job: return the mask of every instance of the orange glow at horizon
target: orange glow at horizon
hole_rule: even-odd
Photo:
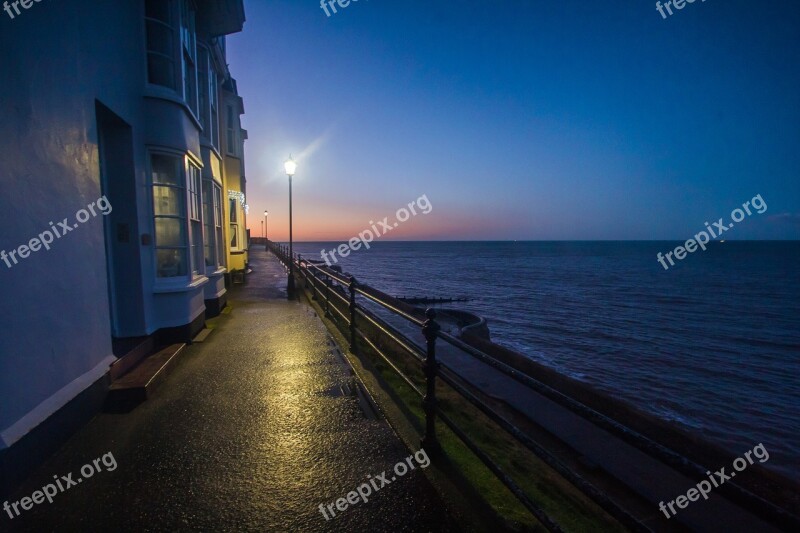
[[[398,210],[379,207],[373,208],[362,206],[339,209],[327,203],[314,202],[293,206],[293,240],[298,241],[322,241],[345,242],[367,230],[373,231],[377,228],[380,233],[374,240],[450,240],[484,235],[486,239],[499,232],[504,233],[507,228],[495,218],[488,214],[468,216],[443,208],[437,210],[434,203],[427,214],[416,206],[417,214],[400,223],[396,215]],[[288,206],[269,208],[267,237],[272,241],[284,242],[289,240]],[[246,220],[252,237],[261,237],[263,209],[257,210],[252,209]],[[388,231],[383,225],[382,220],[392,228]]]

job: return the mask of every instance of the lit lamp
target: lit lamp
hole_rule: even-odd
[[[294,271],[293,243],[292,222],[292,178],[296,171],[297,165],[290,155],[290,157],[284,164],[285,170],[289,180],[289,262],[289,276],[287,286],[287,292],[290,298],[294,295],[295,288]]]
[[[264,212],[265,238],[265,251],[269,251],[268,240],[268,212],[266,209]]]

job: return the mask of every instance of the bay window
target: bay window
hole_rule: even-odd
[[[204,238],[203,224],[206,217],[204,212],[201,170],[187,155],[160,153],[150,153],[150,169],[153,198],[154,235],[156,274],[158,278],[188,278],[192,275],[205,275]]]
[[[198,98],[198,58],[196,37],[194,0],[145,0],[145,14],[147,61],[147,83],[170,89],[183,99],[195,117],[199,117]]]

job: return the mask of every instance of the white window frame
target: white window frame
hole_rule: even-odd
[[[231,252],[236,252],[243,251],[241,231],[240,232],[241,225],[239,213],[239,201],[235,198],[229,198],[228,200],[229,210],[229,215],[228,220],[229,226],[230,248]]]
[[[189,278],[192,269],[189,245],[189,237],[187,221],[187,201],[185,155],[180,153],[163,150],[151,149],[148,153],[148,182],[151,192],[150,196],[153,203],[152,211],[154,263],[153,267],[156,278],[160,280],[185,280]],[[181,241],[177,246],[159,244],[156,219],[179,219],[179,226],[183,229]],[[181,250],[185,273],[173,275],[163,275],[159,272],[158,257],[158,250]],[[178,174],[175,184],[156,182],[153,178],[153,156],[173,158]],[[177,214],[156,214],[155,195],[156,187],[167,187],[178,191],[176,196],[179,203]]]
[[[232,103],[226,103],[226,153],[231,156],[238,157],[238,116],[236,115],[236,111]]]
[[[214,179],[203,179],[203,196],[204,260],[207,273],[216,273],[225,268],[225,251],[222,224],[221,187]]]
[[[219,150],[219,119],[217,111],[218,107],[218,75],[215,69],[211,50],[205,45],[198,43],[198,76],[199,90],[198,95],[199,117],[205,138],[215,149]]]
[[[179,0],[180,4],[180,18],[179,16],[182,91],[183,99],[196,118],[199,117],[198,102],[199,98],[198,91],[198,80],[196,22],[196,11],[193,0]]]
[[[171,99],[175,98],[184,104],[196,121],[200,121],[198,82],[198,64],[196,24],[196,10],[194,0],[156,0],[154,1],[166,3],[170,16],[169,23],[148,16],[145,6],[145,25],[156,24],[166,27],[170,31],[172,38],[172,49],[170,55],[151,50],[145,34],[145,39],[147,71],[147,83],[155,96]],[[150,79],[150,55],[157,55],[169,61],[172,66],[172,86],[155,83]]]
[[[177,66],[175,53],[177,32],[175,26],[181,22],[177,19],[174,7],[171,2],[165,7],[169,13],[169,22],[147,16],[147,3],[145,3],[145,38],[147,69],[147,83],[154,86],[168,89],[177,92],[178,88]],[[159,51],[151,50],[147,37],[147,28],[149,24],[153,24],[164,27],[168,30],[172,38],[172,49],[169,54],[165,54]],[[151,81],[150,76],[150,56],[157,56],[168,61],[172,67],[172,85],[165,85]],[[160,1],[168,1],[170,0],[154,0],[154,4]]]
[[[192,272],[192,277],[205,274],[205,266],[203,228],[202,195],[202,180],[200,167],[192,162],[187,156],[185,166],[187,198],[187,211],[189,250],[191,258]]]

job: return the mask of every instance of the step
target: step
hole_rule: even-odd
[[[143,359],[140,363],[127,373],[114,381],[109,389],[108,400],[111,405],[121,406],[131,406],[146,401],[165,378],[169,369],[174,363],[186,345],[185,343],[171,345]]]
[[[212,331],[212,329],[208,328],[204,328],[192,339],[192,343],[201,343],[205,341]]]
[[[116,380],[128,372],[133,368],[154,349],[154,341],[151,336],[132,339],[119,339],[114,342],[115,347],[124,347],[125,352],[110,366],[109,373],[112,381]]]

